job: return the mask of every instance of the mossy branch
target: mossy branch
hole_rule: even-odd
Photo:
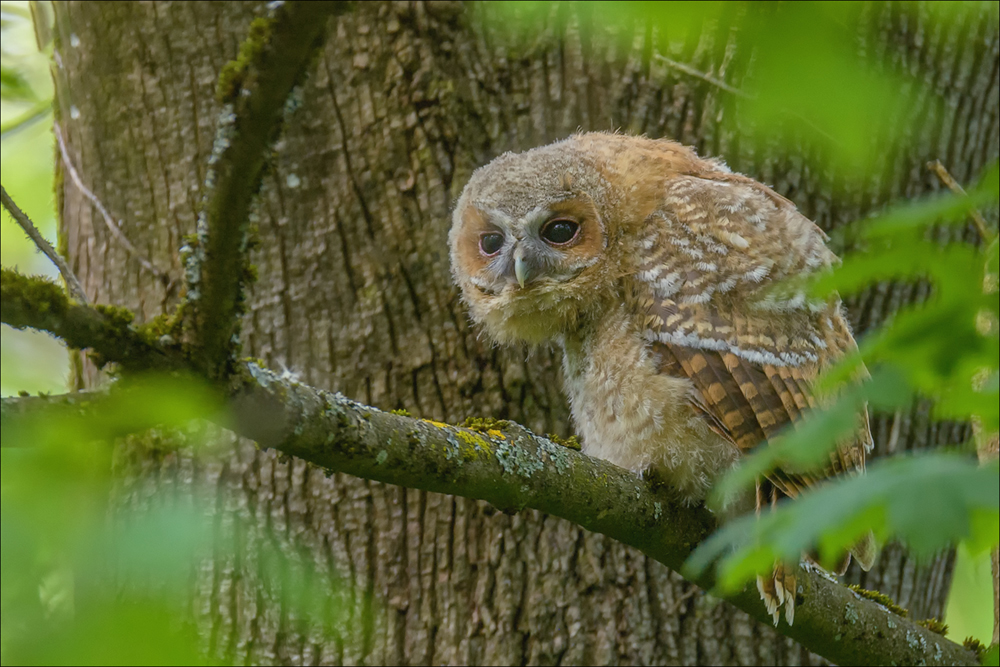
[[[237,60],[227,65],[221,74],[218,89],[222,106],[206,184],[206,205],[198,221],[197,234],[188,244],[187,276],[188,284],[187,300],[193,319],[195,358],[201,370],[214,379],[223,379],[233,370],[240,317],[243,309],[244,285],[253,277],[248,258],[252,237],[251,216],[253,201],[259,190],[271,144],[276,139],[294,88],[303,81],[309,66],[323,42],[329,17],[350,7],[344,2],[290,2],[277,5],[270,18],[255,19]]]
[[[495,428],[458,427],[381,411],[346,398],[287,379],[252,363],[246,365],[243,385],[231,401],[236,432],[265,446],[305,460],[327,470],[411,488],[483,500],[509,513],[530,508],[554,515],[638,549],[677,572],[692,550],[716,528],[713,515],[702,507],[686,507],[667,489],[657,488],[632,473],[535,434],[512,422]],[[794,627],[782,622],[779,631],[837,664],[977,664],[976,656],[970,651],[813,571],[800,568],[798,578],[801,588]],[[754,586],[726,599],[758,620],[770,624],[771,618]],[[710,573],[694,582],[708,590],[714,585]]]
[[[231,412],[226,426],[262,445],[300,458],[328,470],[412,488],[484,500],[509,513],[531,508],[552,514],[636,548],[678,572],[690,553],[715,528],[714,516],[703,508],[684,507],[667,489],[657,488],[627,471],[541,437],[513,423],[470,423],[470,429],[385,412],[280,376],[252,362],[241,365],[230,399]],[[837,664],[978,664],[974,653],[811,570],[799,569],[800,588],[794,627],[782,622],[777,630]],[[53,399],[28,398],[3,399],[3,431],[14,420],[53,403]],[[755,589],[750,588],[726,599],[763,623],[771,620]],[[709,574],[694,582],[708,590],[714,584]],[[8,316],[6,271],[4,277],[4,322]],[[89,400],[90,409],[100,410],[100,400]],[[151,356],[149,366],[155,366],[160,356]]]
[[[132,326],[133,314],[127,309],[110,306],[90,306],[73,302],[62,288],[45,278],[24,276],[4,267],[0,279],[0,317],[3,323],[18,329],[31,328],[48,332],[75,349],[90,349],[99,365],[113,361],[130,370],[164,369],[185,368],[189,365],[179,352],[159,343],[149,331],[140,330]]]

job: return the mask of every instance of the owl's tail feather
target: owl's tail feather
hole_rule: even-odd
[[[878,550],[873,534],[870,530],[866,535],[856,542],[846,554],[845,552],[830,571],[840,577],[845,574],[853,556],[864,571],[869,571],[877,558]],[[817,564],[821,563],[816,553],[810,553],[807,558]]]
[[[860,567],[866,572],[871,569],[878,555],[878,550],[873,533],[870,530],[862,539],[855,543],[851,549],[851,553],[857,561]]]
[[[843,553],[839,560],[834,564],[830,570],[834,575],[841,576],[845,574],[853,557],[864,571],[869,571],[873,565],[878,553],[873,533],[870,531],[855,543],[848,552]],[[821,561],[815,552],[811,552],[806,555],[807,559],[818,565]]]

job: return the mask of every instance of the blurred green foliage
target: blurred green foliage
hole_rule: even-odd
[[[34,57],[33,49],[25,49],[25,40],[19,33],[32,30],[32,20],[27,3],[3,2],[0,6],[0,32],[3,38],[0,42],[0,54],[3,58],[0,62],[0,98],[10,103],[25,103],[32,105],[46,101],[46,95],[37,93],[37,61]]]
[[[213,499],[162,494],[141,502],[115,500],[129,495],[116,487],[116,471],[135,448],[149,456],[149,442],[155,441],[159,456],[171,455],[175,447],[198,448],[218,432],[206,429],[205,420],[225,423],[218,396],[196,380],[173,377],[153,377],[118,381],[108,393],[100,393],[69,409],[58,402],[28,417],[5,418],[0,474],[2,579],[0,656],[4,664],[202,664],[209,660],[204,641],[193,628],[192,593],[197,589],[199,565],[206,561],[257,560],[257,593],[279,598],[282,609],[304,625],[329,636],[342,629],[340,583],[332,573],[317,570],[310,555],[272,535],[255,544],[252,555],[245,552],[245,535],[255,529],[237,524],[224,527],[203,508],[215,506]]]
[[[188,429],[192,419],[212,416],[211,406],[218,405],[206,389],[195,384],[164,378],[94,397],[92,404],[73,410],[52,408],[27,419],[5,420],[0,467],[2,582],[0,589],[2,639],[0,654],[5,664],[98,664],[203,663],[194,633],[181,622],[184,601],[180,592],[186,589],[196,558],[210,553],[212,533],[202,511],[187,503],[168,503],[142,515],[129,516],[127,512],[110,522],[113,443],[120,437],[150,429]]]
[[[715,87],[714,94],[721,102],[719,117],[723,128],[760,153],[773,154],[794,145],[797,157],[819,173],[828,174],[830,187],[859,186],[879,176],[901,142],[911,139],[914,121],[929,125],[945,121],[949,112],[924,81],[915,80],[902,61],[891,60],[865,41],[876,37],[871,19],[876,2],[642,2],[589,2],[579,13],[592,15],[578,27],[584,46],[591,40],[613,40],[622,54],[636,48],[637,34],[650,37],[667,62],[718,62],[721,71],[703,71],[700,77],[678,68],[676,77],[693,87]],[[562,31],[572,14],[562,2],[489,3],[497,16],[496,28],[506,32],[507,57],[515,61],[530,58],[554,32]],[[935,3],[898,3],[898,10],[940,24],[960,22],[983,8],[981,2],[939,2]],[[737,33],[738,49],[730,49],[729,35]],[[700,39],[706,31],[716,36],[713,40]]]

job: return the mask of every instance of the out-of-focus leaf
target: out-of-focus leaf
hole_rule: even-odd
[[[852,254],[845,258],[842,265],[833,272],[824,275],[815,285],[815,294],[828,294],[836,290],[842,295],[853,293],[877,281],[924,277],[932,279],[945,290],[957,290],[959,299],[966,294],[961,290],[975,284],[972,296],[982,289],[983,259],[979,251],[970,246],[955,244],[943,247],[929,241],[915,241],[904,245],[883,248],[863,254]]]
[[[903,540],[918,556],[927,556],[948,545],[965,539],[973,551],[985,549],[1000,542],[1000,468],[996,461],[982,467],[970,456],[936,453],[882,461],[872,465],[867,476],[855,476],[826,484],[795,501],[780,504],[774,511],[742,518],[724,526],[693,553],[686,566],[691,574],[698,574],[719,560],[717,581],[721,589],[732,593],[776,561],[797,562],[802,553],[816,549],[826,563],[832,563],[870,528],[879,538]]]
[[[26,102],[33,103],[39,99],[31,83],[31,69],[34,63],[30,62],[30,55],[20,52],[18,48],[21,42],[20,37],[25,34],[31,34],[32,28],[30,13],[5,2],[0,15],[0,33],[2,37],[0,45],[0,55],[3,59],[0,63],[0,97],[5,102],[21,103]]]
[[[4,66],[0,66],[0,97],[7,101],[16,102],[34,102],[38,100],[32,88],[30,83],[20,70],[10,67]]]
[[[797,428],[789,428],[771,442],[760,445],[753,453],[714,486],[711,503],[716,506],[724,506],[745,489],[752,487],[756,481],[778,467],[787,472],[800,472],[812,469],[828,460],[829,451],[839,442],[853,434],[858,426],[858,414],[866,401],[884,409],[890,409],[908,403],[912,398],[912,393],[902,373],[897,368],[888,367],[877,370],[867,383],[845,387],[830,407],[814,411]]]
[[[211,556],[211,549],[215,546],[213,528],[203,511],[199,511],[193,502],[174,502],[147,511],[119,510],[114,524],[91,543],[92,552],[87,557],[107,564],[107,570],[100,574],[134,582],[156,582],[158,589],[168,595],[187,594],[186,586],[190,578],[192,564],[198,559]],[[206,497],[199,502],[210,502]]]
[[[199,650],[199,641],[194,629],[180,624],[177,610],[154,599],[125,602],[108,599],[98,604],[81,606],[72,623],[42,623],[32,626],[27,633],[12,639],[5,648],[5,663],[11,664],[141,665],[193,665],[208,664]]]
[[[305,631],[348,636],[341,581],[309,551],[297,549],[294,541],[229,517],[225,522],[212,521],[200,507],[215,503],[214,499],[140,494],[120,508],[112,491],[112,441],[140,432],[140,443],[120,445],[116,464],[124,465],[130,446],[199,442],[198,420],[222,421],[217,393],[202,383],[173,375],[120,380],[109,392],[95,395],[90,403],[71,410],[58,403],[35,419],[13,419],[4,424],[0,490],[2,521],[2,624],[4,641],[0,646],[4,663],[137,664],[204,663],[196,636],[189,627],[193,576],[206,559],[232,564],[255,558],[259,564],[253,586],[262,594],[279,599],[284,613]],[[242,539],[252,532],[255,536],[252,555]],[[141,472],[129,479],[141,485]]]
[[[635,33],[629,29],[637,24],[657,26],[661,38],[669,42],[680,43],[696,38],[705,27],[722,18],[744,12],[743,3],[713,1],[698,2],[683,0],[668,3],[630,0],[618,0],[614,2],[605,1],[586,3],[581,15],[591,11],[590,22],[600,28],[587,34],[589,39],[618,39],[621,48],[627,48]],[[554,28],[563,29],[569,14],[564,8],[549,2],[492,3],[488,8],[499,13],[500,20],[494,21],[495,29],[507,31],[509,43],[520,45],[525,41],[534,43],[542,36],[552,34]],[[719,44],[718,49],[724,48],[724,44]]]
[[[860,237],[871,239],[890,237],[904,231],[944,222],[951,223],[961,223],[967,221],[968,214],[971,209],[996,201],[1000,196],[998,182],[1000,175],[998,163],[995,162],[986,169],[976,185],[964,196],[951,193],[938,193],[913,202],[908,202],[896,207],[874,219],[856,223],[853,227]]]
[[[759,142],[773,141],[776,134],[791,132],[815,146],[825,169],[833,165],[846,180],[862,178],[878,166],[881,157],[904,136],[910,123],[907,99],[918,92],[912,88],[921,82],[908,81],[911,90],[907,93],[901,79],[881,63],[861,57],[856,44],[861,32],[863,4],[852,2],[827,3],[803,2],[799,3],[749,3],[748,8],[748,29],[753,35],[755,52],[749,80],[742,87],[751,97],[740,105],[743,118],[750,118],[749,128]]]
[[[2,438],[32,443],[36,446],[61,447],[62,443],[79,441],[110,440],[156,427],[169,428],[185,427],[196,419],[219,419],[222,409],[221,397],[204,383],[191,377],[165,376],[134,377],[118,383],[109,394],[95,395],[93,402],[101,409],[75,413],[59,410],[48,413],[42,412],[35,418],[17,420],[2,434]]]

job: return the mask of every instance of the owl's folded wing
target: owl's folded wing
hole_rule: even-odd
[[[822,232],[789,204],[774,200],[763,185],[683,176],[669,186],[664,209],[648,222],[639,276],[640,292],[647,303],[646,336],[660,357],[662,372],[691,380],[695,391],[691,401],[715,430],[745,451],[774,438],[784,427],[799,422],[817,404],[811,386],[820,371],[856,347],[838,298],[817,303],[796,292],[778,293],[771,289],[773,283],[823,267],[835,260],[824,245]],[[824,469],[813,474],[775,470],[758,489],[758,506],[775,502],[781,496],[794,497],[821,478],[864,467],[865,454],[872,444],[865,411],[853,438],[841,443]]]

